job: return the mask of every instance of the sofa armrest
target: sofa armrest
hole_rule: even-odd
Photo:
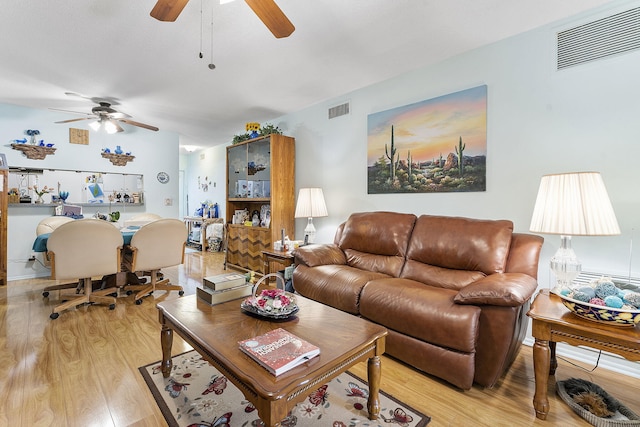
[[[517,273],[502,273],[487,276],[461,289],[455,297],[454,301],[459,304],[474,305],[484,305],[507,306],[517,307],[525,303],[530,299],[537,288],[537,281],[533,278],[525,274]]]
[[[335,244],[312,244],[300,247],[293,251],[296,265],[305,265],[309,267],[313,267],[321,265],[346,265],[346,257],[343,251]]]

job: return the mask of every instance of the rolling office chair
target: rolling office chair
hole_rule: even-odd
[[[142,304],[142,298],[152,293],[156,290],[164,290],[168,291],[176,290],[181,297],[184,293],[182,286],[170,284],[169,279],[158,280],[158,273],[161,268],[183,264],[187,237],[187,229],[183,221],[176,219],[167,218],[154,221],[142,226],[133,236],[125,255],[124,264],[129,271],[134,272],[138,275],[150,275],[150,283],[146,284],[126,285],[123,289],[129,294],[133,291],[138,291],[134,298],[137,305]]]
[[[109,309],[114,309],[116,301],[114,297],[107,295],[118,293],[115,287],[93,291],[92,277],[97,276],[101,277],[120,272],[120,255],[123,244],[122,235],[118,229],[106,221],[93,219],[83,219],[65,223],[54,230],[49,237],[47,244],[48,255],[51,259],[52,271],[51,275],[52,279],[61,280],[73,279],[78,281],[78,287],[83,287],[83,293],[76,296],[54,307],[50,319],[56,319],[63,310],[87,303],[102,303],[109,304]]]

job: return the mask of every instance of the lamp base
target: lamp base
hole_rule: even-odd
[[[308,223],[304,231],[305,237],[305,242],[308,243],[313,243],[315,242],[316,230],[313,224],[312,219],[310,216],[308,219]]]
[[[551,259],[550,266],[556,277],[556,285],[553,291],[558,291],[562,289],[571,287],[573,280],[581,273],[581,263],[577,257],[571,246],[571,236],[561,236],[561,245],[560,247]]]

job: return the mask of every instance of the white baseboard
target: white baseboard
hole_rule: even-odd
[[[603,351],[598,363],[598,367],[618,373],[636,378],[640,378],[640,363],[627,360],[617,355]],[[566,357],[585,364],[588,369],[592,368],[596,365],[599,351],[593,348],[578,346],[573,346],[562,343],[557,343],[556,350],[556,356]],[[526,337],[523,344],[533,347],[534,339],[531,337]]]

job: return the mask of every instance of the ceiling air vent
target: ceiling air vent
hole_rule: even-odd
[[[557,70],[619,54],[640,48],[640,7],[639,7],[572,28],[558,33],[557,42]]]
[[[349,101],[345,103],[334,107],[329,108],[328,113],[328,118],[331,119],[341,116],[346,115],[350,113],[350,106]]]

